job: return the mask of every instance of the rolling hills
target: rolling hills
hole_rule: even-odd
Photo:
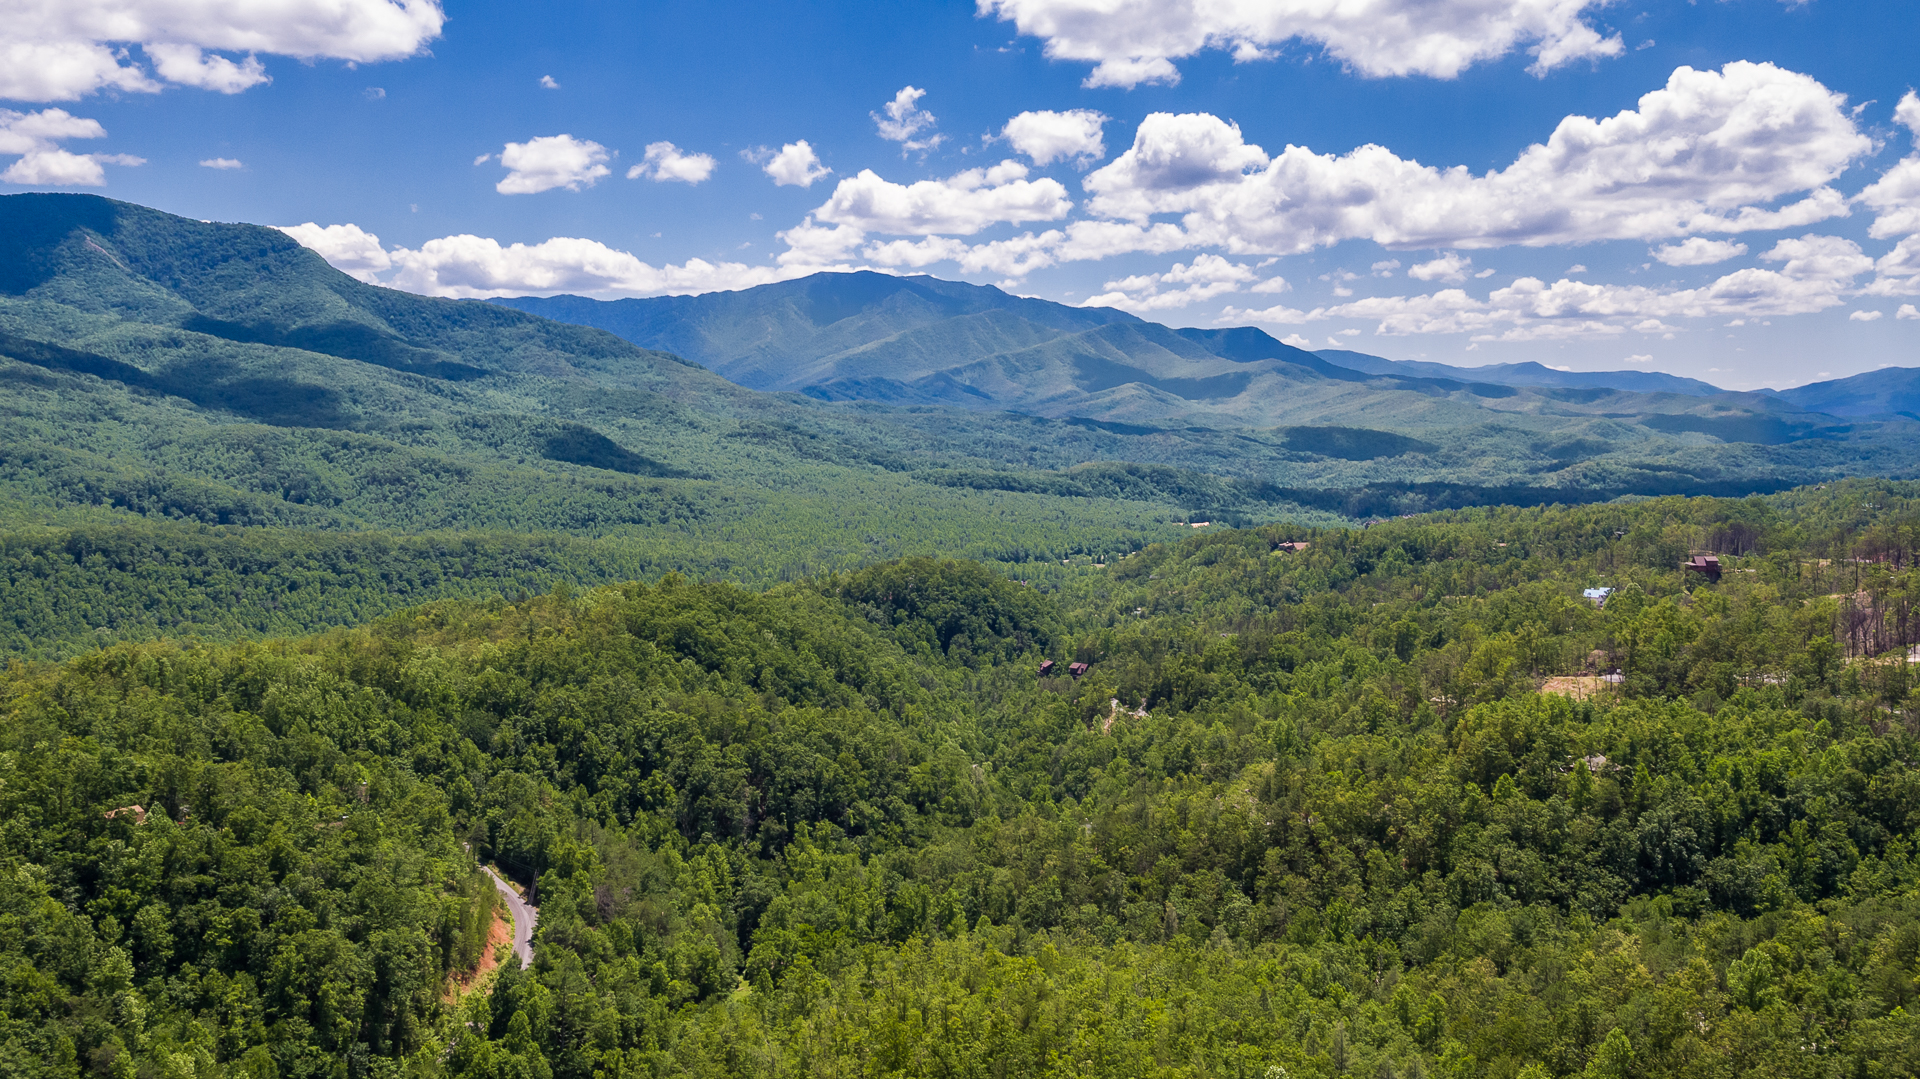
[[[199,222],[91,195],[0,196],[0,522],[15,580],[44,585],[43,613],[7,631],[10,649],[137,625],[143,635],[190,623],[216,635],[291,631],[371,616],[404,602],[675,570],[759,583],[930,551],[984,558],[1041,577],[1064,558],[1126,551],[1184,530],[1188,521],[1349,520],[1495,502],[1533,505],[1676,493],[1751,494],[1857,474],[1907,476],[1916,466],[1911,419],[1822,415],[1766,395],[1645,394],[1599,387],[1517,387],[1421,374],[1356,372],[1252,330],[1173,330],[1109,310],[1081,310],[929,278],[829,275],[743,293],[611,304],[547,301],[556,313],[645,315],[660,349],[504,305],[428,298],[359,283],[272,228]],[[62,566],[96,557],[132,581],[142,560],[177,566],[136,609],[97,601]],[[343,590],[352,601],[301,600],[298,617],[256,606],[256,577]],[[238,605],[231,613],[186,599],[170,581],[221,581]],[[391,568],[392,590],[339,568],[363,549]]]
[[[1593,418],[1633,421],[1597,433],[1598,442],[1645,452],[1663,444],[1652,433],[1705,435],[1713,442],[1778,443],[1865,435],[1859,425],[1840,424],[1790,395],[1728,392],[1700,381],[1654,372],[1562,372],[1533,362],[1474,368],[1384,359],[1339,349],[1315,353],[1289,346],[1256,328],[1173,329],[1108,308],[1079,308],[1011,295],[993,287],[864,272],[831,274],[701,296],[598,301],[575,296],[494,300],[502,306],[605,329],[642,346],[670,350],[752,389],[793,391],[825,401],[852,400],[1091,418],[1140,426],[1365,424],[1430,438],[1463,431],[1483,443],[1501,425],[1594,441]],[[1895,416],[1898,408],[1848,416]]]

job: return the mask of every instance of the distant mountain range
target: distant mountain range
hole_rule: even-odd
[[[740,537],[834,553],[827,564],[846,564],[936,534],[943,550],[1014,551],[1122,526],[1150,531],[1194,513],[1365,515],[1497,502],[1532,504],[1660,493],[1751,493],[1854,474],[1905,475],[1920,467],[1920,427],[1909,417],[1912,373],[1889,372],[1778,395],[1489,381],[1563,376],[1524,364],[1489,370],[1406,365],[1295,349],[1254,328],[1176,330],[1109,309],[1081,309],[925,277],[835,274],[709,296],[604,302],[565,297],[494,304],[428,298],[358,283],[273,228],[199,222],[91,195],[0,195],[0,525],[79,512],[316,529],[495,529],[648,536],[649,557],[671,548],[690,565],[732,565]]]
[[[1330,363],[1367,373],[1385,375],[1402,374],[1495,383],[1514,386],[1577,388],[1603,388],[1645,393],[1670,393],[1697,396],[1707,396],[1729,392],[1705,382],[1660,372],[1620,371],[1588,372],[1565,371],[1532,362],[1514,363],[1465,368],[1427,361],[1395,361],[1350,350],[1327,349],[1315,353]]]
[[[1570,372],[1530,362],[1467,368],[1422,361],[1395,361],[1348,350],[1304,351],[1255,328],[1173,329],[1109,308],[1081,308],[1011,295],[999,289],[935,279],[860,272],[816,275],[739,291],[690,296],[600,301],[571,296],[494,300],[518,310],[608,330],[637,344],[678,354],[753,389],[795,392],[817,399],[1078,417],[1156,428],[1349,424],[1392,429],[1444,442],[1483,440],[1489,428],[1519,426],[1540,434],[1622,449],[1624,418],[1642,432],[1707,436],[1710,441],[1778,444],[1871,436],[1872,432],[1836,419],[1903,419],[1899,372],[1862,376],[1829,400],[1813,387],[1782,393],[1740,393],[1657,371]]]
[[[677,353],[752,389],[799,392],[823,400],[863,400],[1061,414],[1094,414],[1172,420],[1192,411],[1226,412],[1253,423],[1298,420],[1300,405],[1324,419],[1330,403],[1322,393],[1304,401],[1278,384],[1290,382],[1382,383],[1375,387],[1465,393],[1484,399],[1508,395],[1489,387],[1592,388],[1705,397],[1726,392],[1704,382],[1653,372],[1572,373],[1529,363],[1470,369],[1425,362],[1393,361],[1341,349],[1313,353],[1284,344],[1258,328],[1175,330],[1111,308],[1082,308],[1011,295],[999,289],[934,279],[859,272],[816,275],[739,291],[690,296],[600,301],[574,296],[509,298],[493,302],[545,317],[606,329],[636,344]]]
[[[602,301],[573,296],[505,298],[491,302],[550,318],[605,329],[637,344],[684,356],[750,389],[797,392],[823,400],[859,400],[1065,415],[1084,414],[1173,422],[1204,412],[1225,413],[1252,423],[1300,421],[1303,408],[1319,419],[1353,419],[1347,406],[1366,394],[1311,394],[1302,400],[1278,382],[1372,382],[1372,389],[1407,389],[1430,397],[1436,390],[1487,400],[1504,396],[1498,388],[1584,390],[1721,399],[1724,406],[1761,415],[1807,412],[1850,418],[1910,416],[1920,407],[1919,369],[1895,368],[1785,391],[1731,392],[1700,380],[1653,371],[1568,372],[1530,361],[1468,368],[1427,361],[1398,361],[1341,348],[1309,352],[1285,344],[1256,328],[1174,330],[1115,309],[1074,307],[931,277],[858,273],[817,275],[738,291],[689,296]],[[1676,402],[1633,402],[1648,411],[1687,412],[1698,407]]]
[[[1799,408],[1842,417],[1867,417],[1895,415],[1920,420],[1920,368],[1893,367],[1864,373],[1847,378],[1816,383],[1777,392],[1776,396]]]

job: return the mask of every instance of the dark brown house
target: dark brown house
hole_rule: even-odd
[[[1090,664],[1083,662],[1074,662],[1069,665],[1068,670],[1069,675],[1076,679],[1086,674],[1090,668]]]
[[[1055,661],[1049,660],[1045,660],[1039,665],[1038,672],[1039,676],[1045,677],[1051,674],[1056,666]]]
[[[1695,555],[1686,562],[1681,563],[1681,570],[1699,573],[1714,581],[1720,580],[1722,568],[1717,556],[1709,555]]]

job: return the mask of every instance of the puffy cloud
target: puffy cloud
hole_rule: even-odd
[[[389,283],[394,287],[428,295],[462,298],[486,298],[511,295],[570,293],[607,296],[679,295],[748,287],[800,275],[782,268],[690,259],[683,265],[652,266],[629,254],[588,239],[559,237],[540,243],[503,246],[493,239],[460,234],[428,241],[415,250],[396,248],[389,254],[396,271]]]
[[[132,92],[157,92],[165,82],[234,93],[269,80],[256,54],[371,62],[413,56],[440,33],[446,17],[437,0],[276,0],[272,4],[226,0],[61,0],[57,3],[28,0],[0,0],[0,98],[37,101],[70,100],[106,88]],[[151,76],[123,47],[138,46],[153,67]],[[238,61],[217,52],[245,54]]]
[[[924,138],[915,138],[919,133],[934,126],[937,117],[915,104],[927,92],[909,85],[899,90],[894,99],[883,107],[882,113],[871,113],[881,138],[902,143],[903,152],[932,149],[946,139],[944,135],[932,134]]]
[[[1305,350],[1311,350],[1313,346],[1313,341],[1296,332],[1287,335],[1281,339],[1281,343]]]
[[[1073,160],[1084,168],[1106,155],[1102,129],[1109,117],[1090,109],[1073,109],[1065,112],[1045,111],[1026,111],[1009,120],[1002,130],[1002,136],[1019,152],[1028,156],[1036,166],[1045,166],[1057,160]]]
[[[1415,265],[1407,271],[1411,277],[1424,281],[1433,281],[1438,280],[1457,283],[1466,280],[1466,271],[1472,262],[1471,258],[1462,256],[1454,252],[1448,252],[1439,258]]]
[[[1876,261],[1877,278],[1863,291],[1876,295],[1920,295],[1920,234],[1904,238],[1889,252]]]
[[[1272,57],[1272,47],[1296,40],[1317,44],[1350,67],[1371,78],[1415,74],[1451,78],[1474,63],[1495,59],[1527,44],[1535,60],[1530,70],[1538,74],[1578,59],[1620,55],[1625,49],[1619,36],[1603,37],[1581,18],[1606,0],[1376,0],[1359,3],[1329,3],[1324,0],[978,0],[980,12],[1012,21],[1022,33],[1042,38],[1048,58],[1097,63],[1085,85],[1127,87],[1180,80],[1173,62],[1209,48],[1229,49],[1237,63]]]
[[[30,151],[0,174],[0,182],[37,186],[102,186],[107,182],[102,164],[140,165],[145,159],[123,155],[79,155],[60,149]]]
[[[1873,238],[1882,239],[1920,234],[1920,151],[1905,157],[1888,170],[1874,183],[1862,190],[1855,198],[1875,211],[1876,217],[1868,232]],[[1896,120],[1911,129],[1916,140],[1920,142],[1920,95],[1910,90],[1902,98],[1895,110]]]
[[[861,250],[862,257],[880,265],[896,267],[900,266],[921,267],[944,261],[958,261],[967,257],[973,249],[963,241],[947,237],[929,236],[919,241],[899,240],[871,243]]]
[[[1089,175],[1083,185],[1096,195],[1091,208],[1102,216],[1140,220],[1153,214],[1195,208],[1210,195],[1236,192],[1249,179],[1248,170],[1267,167],[1270,159],[1260,147],[1245,143],[1239,126],[1209,114],[1152,113],[1138,125],[1133,146],[1112,163]]]
[[[58,141],[79,138],[88,139],[105,137],[106,131],[95,119],[75,117],[56,107],[26,114],[0,108],[0,154],[23,154],[0,175],[0,182],[37,186],[103,186],[106,180],[103,164],[134,166],[145,164],[144,159],[122,154],[76,154],[58,147]]]
[[[1529,246],[1799,227],[1848,212],[1844,198],[1826,185],[1873,145],[1843,107],[1844,99],[1808,76],[1765,64],[1736,62],[1717,72],[1677,68],[1664,88],[1642,96],[1638,107],[1601,120],[1569,115],[1544,143],[1527,148],[1507,169],[1477,177],[1461,166],[1443,170],[1400,158],[1382,146],[1368,145],[1337,157],[1290,145],[1275,158],[1243,140],[1238,128],[1207,114],[1153,114],[1141,123],[1132,147],[1086,179],[1094,213],[1138,222],[1157,214],[1178,213],[1195,246],[1217,246],[1231,253],[1299,253],[1355,238],[1399,248]],[[1765,205],[1799,191],[1812,193],[1777,210]]]
[[[538,83],[541,88],[558,90],[561,85],[550,75],[542,75]]]
[[[217,157],[199,161],[201,167],[219,170],[235,170],[243,168],[244,164],[240,161],[232,158]]]
[[[1920,137],[1920,94],[1910,89],[1895,107],[1895,121],[1907,127],[1916,137]]]
[[[527,143],[507,143],[499,155],[500,162],[510,173],[495,186],[497,191],[504,194],[533,194],[560,187],[577,192],[583,186],[590,186],[611,173],[605,163],[609,158],[609,152],[597,142],[576,139],[569,134],[531,138]]]
[[[1701,237],[1692,237],[1680,243],[1665,245],[1651,251],[1653,258],[1667,265],[1678,267],[1706,265],[1717,263],[1746,254],[1748,250],[1746,244],[1719,240],[1711,240]]]
[[[1455,287],[1424,295],[1369,297],[1307,311],[1281,307],[1258,310],[1226,309],[1218,322],[1252,321],[1290,325],[1336,318],[1374,319],[1379,334],[1470,333],[1481,339],[1520,341],[1676,331],[1665,319],[1738,316],[1765,317],[1812,313],[1844,304],[1854,277],[1875,267],[1852,240],[1828,236],[1810,235],[1778,242],[1761,259],[1785,264],[1779,270],[1739,269],[1702,288],[1679,290],[1591,283],[1564,277],[1550,285],[1538,278],[1524,277],[1480,300]]]
[[[1256,276],[1254,270],[1211,254],[1199,254],[1188,264],[1175,263],[1165,274],[1136,275],[1104,283],[1107,292],[1088,299],[1083,306],[1111,306],[1139,312],[1181,308],[1239,290]],[[1162,287],[1169,285],[1186,287],[1167,290]]]
[[[1896,314],[1896,319],[1901,320],[1920,320],[1920,308],[1916,308],[1914,304],[1909,303],[1901,305]]]
[[[1877,310],[1855,310],[1848,315],[1849,321],[1866,322],[1876,321],[1884,317],[1884,312]]]
[[[235,94],[256,85],[271,81],[257,57],[250,55],[238,63],[223,56],[208,55],[197,45],[151,43],[145,46],[145,52],[154,63],[156,72],[166,81],[227,94]]]
[[[684,154],[673,142],[661,141],[649,144],[646,148],[643,162],[630,167],[626,174],[628,179],[649,178],[658,182],[675,181],[697,184],[707,179],[718,164],[712,156],[702,153]]]
[[[1857,244],[1844,238],[1809,234],[1797,239],[1783,239],[1760,258],[1766,261],[1783,262],[1782,273],[1797,280],[1822,282],[1849,281],[1855,276],[1874,270],[1875,261],[1864,254]]]
[[[774,180],[776,186],[798,186],[804,188],[831,173],[831,169],[824,166],[808,141],[803,139],[793,143],[784,144],[779,152],[764,156],[763,172]]]
[[[1877,240],[1920,233],[1920,154],[1913,154],[1899,161],[1855,198],[1876,212],[1876,216],[1868,233]]]
[[[1072,205],[1062,184],[1052,179],[1026,180],[1027,167],[1010,159],[992,167],[968,170],[944,180],[927,180],[904,186],[884,180],[869,169],[839,182],[831,196],[812,216],[823,222],[894,235],[972,234],[994,224],[1058,219],[1067,215]]]
[[[281,226],[280,230],[286,233],[302,245],[315,252],[336,268],[366,283],[380,284],[379,275],[391,268],[391,260],[377,236],[351,223],[321,227],[312,221],[297,226]]]
[[[849,269],[794,260],[776,267],[692,259],[681,265],[653,266],[629,254],[588,239],[560,237],[537,244],[503,244],[491,239],[464,234],[431,240],[414,249],[384,249],[378,237],[352,224],[321,226],[311,222],[281,229],[343,271],[363,281],[435,296],[473,298],[565,292],[605,296],[648,296],[743,288],[827,269]]]
[[[864,233],[858,228],[847,225],[819,225],[809,216],[799,225],[775,234],[789,246],[776,260],[782,267],[824,267],[844,263],[865,240]]]
[[[102,138],[107,132],[96,120],[72,116],[63,109],[51,108],[29,113],[0,109],[0,154],[24,154],[52,148],[59,141],[76,138]]]

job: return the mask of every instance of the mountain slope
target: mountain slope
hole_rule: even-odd
[[[1586,372],[1561,371],[1532,361],[1465,368],[1428,361],[1397,361],[1344,349],[1320,350],[1317,355],[1331,364],[1370,374],[1424,376],[1521,386],[1568,388],[1603,388],[1645,393],[1667,393],[1697,396],[1709,396],[1727,392],[1705,382],[1661,372],[1624,371]]]
[[[1701,397],[1358,373],[1250,330],[1174,330],[1111,310],[1081,310],[934,279],[832,274],[741,293],[582,309],[647,312],[655,332],[808,391],[764,394],[665,352],[500,305],[418,297],[353,281],[271,228],[199,222],[91,196],[0,196],[0,525],[91,524],[140,517],[259,528],[560,532],[648,544],[647,564],[758,579],[937,549],[1017,562],[1128,547],[1199,517],[1258,520],[1319,510],[1353,517],[1497,501],[1577,501],[1631,494],[1764,491],[1853,473],[1904,474],[1916,465],[1911,421],[1841,422],[1762,394]]]
[[[821,275],[744,290],[683,297],[597,301],[574,296],[508,298],[493,303],[550,318],[603,328],[628,340],[671,351],[754,389],[795,390],[836,377],[864,377],[891,363],[906,363],[888,376],[909,381],[953,364],[937,360],[937,353],[973,355],[1016,347],[1117,322],[1139,321],[1111,308],[1076,308],[1012,296],[994,288],[920,277],[862,273]],[[834,362],[844,356],[851,362],[844,371]]]
[[[1105,309],[1075,308],[925,277],[822,273],[791,282],[705,296],[603,301],[569,297],[510,299],[498,303],[606,328],[646,347],[673,348],[745,385],[796,391],[824,401],[1011,411],[1160,428],[1350,425],[1390,429],[1450,448],[1455,460],[1545,456],[1528,474],[1563,471],[1566,462],[1623,453],[1700,456],[1700,446],[1875,439],[1879,429],[1846,424],[1768,394],[1730,394],[1693,380],[1646,372],[1567,373],[1528,363],[1476,369],[1390,361],[1349,352],[1308,353],[1254,328],[1176,330]]]
[[[1912,418],[1920,415],[1920,368],[1901,367],[1877,370],[1842,379],[1812,384],[1778,392],[1776,396],[1796,407],[1842,417],[1901,415]]]

